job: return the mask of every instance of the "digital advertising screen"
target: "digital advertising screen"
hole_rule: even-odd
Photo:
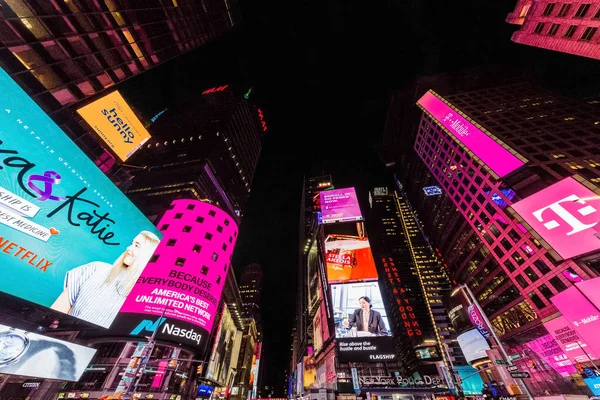
[[[109,327],[157,246],[162,235],[158,230],[6,73],[0,69],[0,139],[1,169],[0,174],[0,259],[6,279],[0,280],[0,291],[53,309],[103,327]]]
[[[355,190],[353,187],[347,188],[320,191],[320,201],[322,216],[322,223],[325,224],[349,221],[358,221],[363,219],[360,209]]]
[[[563,259],[571,258],[600,249],[600,241],[598,237],[600,233],[600,208],[599,195],[589,188],[593,186],[581,178],[568,177],[512,205],[512,209]]]
[[[77,110],[81,116],[95,131],[99,136],[114,152],[122,161],[126,160],[148,140],[150,139],[150,135],[142,123],[122,96],[117,90]]]
[[[367,234],[365,229],[364,222],[351,222],[328,225],[324,225],[326,271],[327,275],[327,279],[330,284],[345,282],[354,282],[368,280],[377,280],[378,276],[375,263]]]
[[[64,380],[69,381],[78,381],[97,350],[83,346],[3,325],[0,325],[0,373],[5,374]]]
[[[481,376],[477,373],[477,369],[470,366],[455,365],[454,368],[458,374],[462,381],[461,386],[465,395],[480,395],[484,386]]]
[[[543,323],[543,324],[553,338],[564,353],[573,363],[578,362],[583,363],[598,359],[598,355],[593,350],[579,335],[577,331],[575,331],[567,319],[563,315],[558,317]]]
[[[557,372],[563,377],[567,377],[571,374],[578,372],[570,359],[567,356],[551,334],[547,334],[525,344],[526,347],[533,351]]]
[[[219,326],[208,365],[206,377],[212,381],[219,382],[221,386],[225,386],[227,382],[227,378],[231,367],[237,366],[237,359],[232,361],[233,350],[236,345],[237,333],[237,329],[226,304],[223,309],[222,317]],[[235,365],[231,362],[235,360]]]
[[[465,358],[467,362],[487,357],[486,350],[490,350],[490,347],[488,343],[481,333],[477,329],[473,329],[457,336],[457,340]]]
[[[343,362],[350,362],[390,360],[395,360],[395,355],[392,334],[383,302],[378,282],[369,282],[338,284],[331,285],[331,294],[333,303],[335,332],[337,340],[339,360]]]
[[[475,123],[468,117],[431,90],[418,99],[417,105],[430,116],[452,136],[454,140],[460,143],[475,155],[491,173],[499,178],[503,177],[524,165],[528,161],[521,156],[517,156],[515,151],[511,149]]]

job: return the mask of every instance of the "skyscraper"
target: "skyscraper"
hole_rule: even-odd
[[[263,284],[263,276],[262,267],[260,264],[252,263],[245,267],[240,279],[240,292],[242,297],[243,307],[243,315],[247,318],[252,318],[259,319],[260,307]]]
[[[426,217],[425,229],[440,260],[449,267],[452,279],[459,283],[466,283],[472,290],[502,341],[513,350],[547,334],[540,326],[541,320],[556,315],[557,310],[549,299],[571,286],[566,276],[576,275],[585,280],[599,275],[600,252],[590,251],[563,258],[545,239],[546,234],[525,224],[523,218],[510,209],[521,200],[531,198],[544,189],[577,174],[591,187],[599,182],[597,135],[600,122],[599,99],[576,100],[562,97],[541,88],[530,82],[524,81],[463,92],[441,89],[443,95],[425,91],[431,87],[422,87],[415,93],[421,112],[414,114],[414,108],[405,114],[390,115],[385,139],[389,146],[412,140],[419,162],[411,156],[386,160],[410,188],[411,200]],[[489,144],[484,148],[474,146],[469,142],[471,135],[485,135]],[[398,129],[403,124],[413,127],[409,131]],[[390,110],[399,110],[393,104]]]
[[[191,0],[160,1],[156,0],[81,0],[59,1],[7,0],[0,2],[2,16],[0,23],[0,64],[81,148],[93,161],[105,154],[104,147],[73,112],[88,98],[96,96],[119,83],[221,36],[238,24],[237,4],[232,0],[208,0],[201,3]]]
[[[600,34],[598,30],[600,26],[600,0],[591,0],[583,2],[572,2],[564,0],[518,0],[516,7],[507,17],[507,23],[521,25],[521,29],[512,34],[512,41],[518,43],[590,58],[600,59]]]
[[[128,196],[149,216],[156,216],[175,198],[187,198],[208,199],[240,220],[245,210],[261,148],[261,138],[264,133],[256,107],[240,93],[227,86],[221,90],[203,95],[196,101],[168,109],[149,129],[153,137],[127,162],[136,166],[132,172],[136,178],[121,186]]]

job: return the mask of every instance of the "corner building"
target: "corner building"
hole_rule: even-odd
[[[67,1],[3,0],[0,4],[0,66],[10,74],[37,103],[82,149],[93,161],[106,154],[106,145],[93,134],[89,135],[89,129],[74,112],[85,101],[104,92],[121,82],[213,40],[232,30],[239,22],[237,4],[232,0],[207,0],[200,3],[193,0],[160,1],[156,0],[75,0]]]

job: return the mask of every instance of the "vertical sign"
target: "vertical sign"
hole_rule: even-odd
[[[351,368],[352,377],[353,385],[354,390],[357,395],[360,393],[359,379],[358,378],[357,369],[355,368]]]

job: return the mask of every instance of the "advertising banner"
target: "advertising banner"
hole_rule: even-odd
[[[598,359],[598,357],[594,351],[581,339],[578,333],[572,327],[568,320],[564,316],[560,316],[549,321],[542,323],[566,355],[573,363],[578,362],[583,363]]]
[[[77,110],[77,111],[83,118],[96,132],[100,137],[115,153],[122,161],[126,160],[146,142],[150,138],[150,134],[118,91],[115,91],[107,95]]]
[[[457,340],[465,358],[467,362],[471,362],[478,359],[485,358],[489,355],[485,351],[490,350],[490,346],[486,340],[477,329],[474,329],[457,336]]]
[[[469,316],[469,308],[471,304],[466,292],[461,288],[458,288],[453,291],[445,293],[444,300],[445,306],[448,311],[449,318],[457,334],[459,334],[473,329],[473,324]]]
[[[600,278],[596,278],[583,281],[580,277],[576,282],[576,286],[591,303],[596,309],[600,309]]]
[[[533,351],[558,373],[563,376],[566,377],[573,373],[577,372],[575,367],[573,366],[573,362],[569,359],[563,350],[552,336],[549,334],[538,338],[525,344],[526,347]]]
[[[591,200],[600,198],[596,193],[574,178],[568,177],[510,206],[528,225],[564,259],[570,258],[600,249],[600,241],[598,237],[600,230],[600,213],[598,209],[600,202]]]
[[[489,339],[492,335],[490,328],[487,325],[479,309],[472,303],[468,308],[468,314],[473,327],[474,327],[481,333],[484,338]]]
[[[478,374],[476,369],[470,366],[455,365],[454,369],[458,374],[461,379],[461,386],[465,395],[478,395],[482,394],[483,385],[483,381],[480,375]]]
[[[487,132],[482,131],[483,128],[477,126],[469,120],[467,116],[441,98],[434,92],[430,90],[426,93],[418,100],[417,105],[423,110],[432,116],[438,124],[445,128],[457,142],[461,143],[469,150],[494,174],[500,178],[514,171],[524,165],[526,161],[524,158],[515,155],[514,151]]]
[[[334,314],[334,319],[338,350],[338,357],[341,362],[372,362],[384,360],[394,360],[396,356],[388,321],[379,286],[377,282],[365,282],[363,283],[352,283],[331,285]]]
[[[161,234],[152,224],[6,73],[0,69],[0,90],[3,94],[0,101],[0,165],[0,258],[5,276],[11,279],[0,279],[0,291],[65,313],[103,327],[109,327],[158,244]]]
[[[363,219],[359,206],[354,187],[346,188],[330,190],[320,192],[320,202],[322,214],[322,223],[324,224],[348,221],[359,221]]]
[[[363,222],[357,222],[353,223],[343,223],[324,226],[327,276],[327,279],[330,284],[344,282],[354,282],[368,280],[376,280],[378,276],[371,248]]]
[[[30,332],[13,328],[5,325],[0,325],[0,370],[3,374],[16,375],[71,381],[78,381],[87,366],[96,352],[96,349],[90,348]]]
[[[579,336],[588,346],[594,355],[600,355],[600,338],[598,334],[600,331],[600,312],[586,297],[577,287],[572,287],[550,298],[551,302],[555,305]],[[596,291],[600,288],[596,287]]]
[[[229,370],[232,366],[231,364],[236,337],[237,329],[226,304],[225,303],[223,310],[221,319],[208,365],[208,369],[206,375],[207,379],[209,379],[220,384],[220,386],[226,386]]]

